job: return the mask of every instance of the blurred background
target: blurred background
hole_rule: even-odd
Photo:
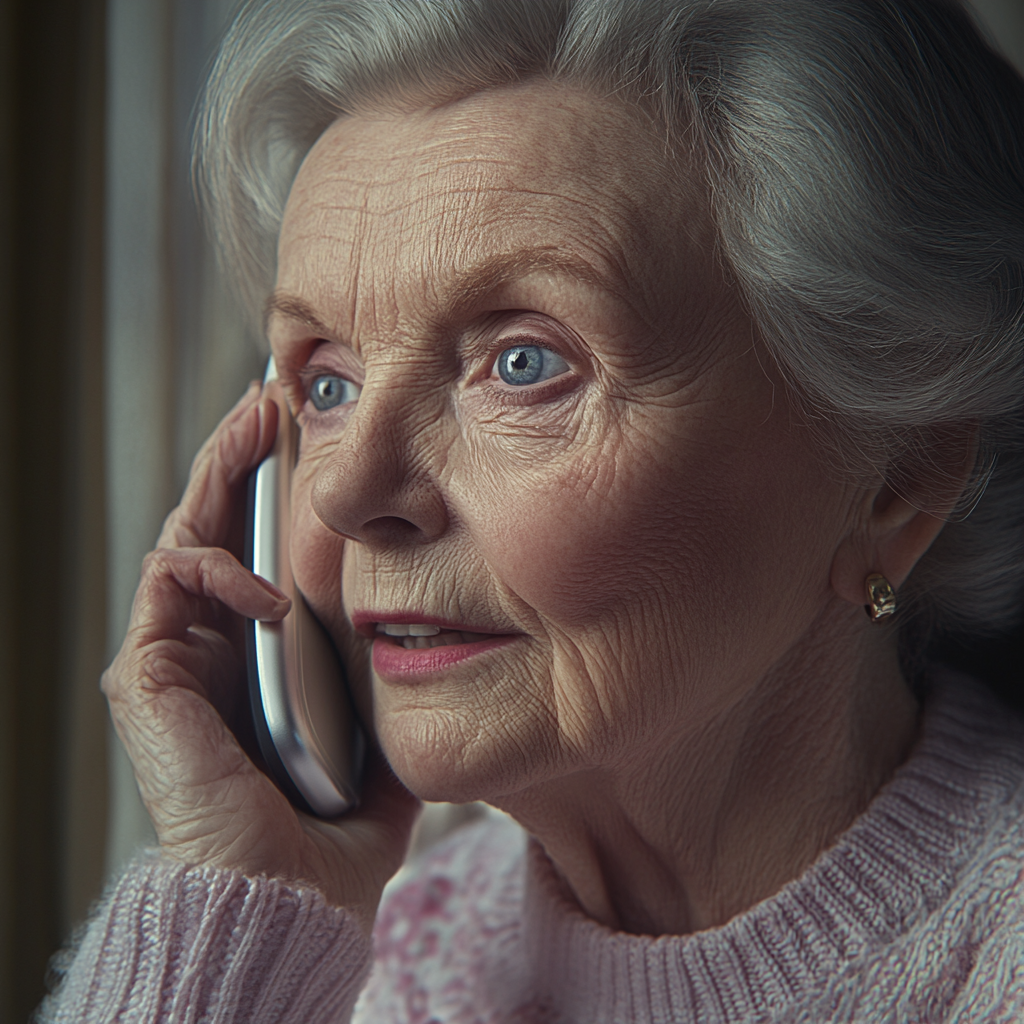
[[[121,643],[142,558],[183,487],[194,451],[252,378],[262,374],[263,349],[222,282],[194,211],[189,176],[190,118],[203,75],[235,3],[228,0],[0,0],[0,877],[0,1024],[25,1021],[42,996],[47,960],[84,916],[108,877],[153,833],[97,688],[100,674]],[[1019,684],[1024,658],[1019,635],[983,645],[950,646],[949,658],[1007,685]],[[1024,0],[974,0],[976,14],[996,46],[1024,69]]]

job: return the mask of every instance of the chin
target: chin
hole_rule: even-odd
[[[418,709],[377,716],[376,729],[381,747],[390,765],[404,785],[421,800],[436,802],[466,803],[474,801],[488,801],[506,793],[517,791],[532,782],[538,765],[525,765],[523,748],[502,731],[475,728],[452,712]]]

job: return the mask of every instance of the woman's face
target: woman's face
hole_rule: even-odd
[[[305,161],[289,199],[280,242],[279,279],[269,318],[272,346],[303,436],[293,498],[295,576],[313,608],[346,652],[359,702],[400,778],[426,799],[494,798],[575,771],[654,758],[739,700],[806,633],[828,599],[831,557],[849,526],[852,492],[828,479],[793,408],[760,361],[750,322],[718,265],[705,199],[632,111],[566,87],[537,82],[413,113],[347,117],[328,129]],[[383,625],[442,627],[439,635],[417,641],[382,636]]]

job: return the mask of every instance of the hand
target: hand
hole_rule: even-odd
[[[401,864],[419,804],[397,780],[379,753],[368,762],[360,808],[331,824],[297,812],[246,753],[248,713],[245,677],[244,617],[272,621],[282,618],[290,606],[285,595],[240,564],[246,478],[274,445],[279,409],[255,382],[198,453],[181,503],[168,517],[155,550],[146,557],[125,642],[101,682],[118,732],[132,761],[141,793],[165,853],[186,863],[235,869],[251,876],[260,874],[313,885],[332,903],[353,909],[369,932],[384,884]]]

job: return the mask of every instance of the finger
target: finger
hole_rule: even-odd
[[[167,638],[185,639],[188,630],[216,613],[212,601],[244,617],[266,621],[277,621],[285,615],[290,607],[290,600],[272,584],[245,568],[230,553],[218,548],[168,548],[154,550],[145,558],[142,576],[133,607],[125,645],[138,647]]]
[[[160,549],[147,556],[125,643],[103,679],[102,688],[110,701],[115,720],[136,724],[126,730],[129,737],[148,733],[142,724],[153,720],[155,694],[168,687],[189,690],[210,706],[210,712],[229,719],[240,698],[239,677],[241,662],[225,637],[208,624],[224,618],[225,607],[240,615],[269,620],[281,618],[291,605],[287,597],[266,581],[246,570],[228,553],[220,549]]]
[[[241,485],[272,448],[277,433],[278,405],[268,397],[247,393],[242,402],[223,420],[195,460],[190,480],[179,506],[168,516],[158,542],[159,547],[218,547],[224,544],[228,536],[231,522],[241,497]]]

